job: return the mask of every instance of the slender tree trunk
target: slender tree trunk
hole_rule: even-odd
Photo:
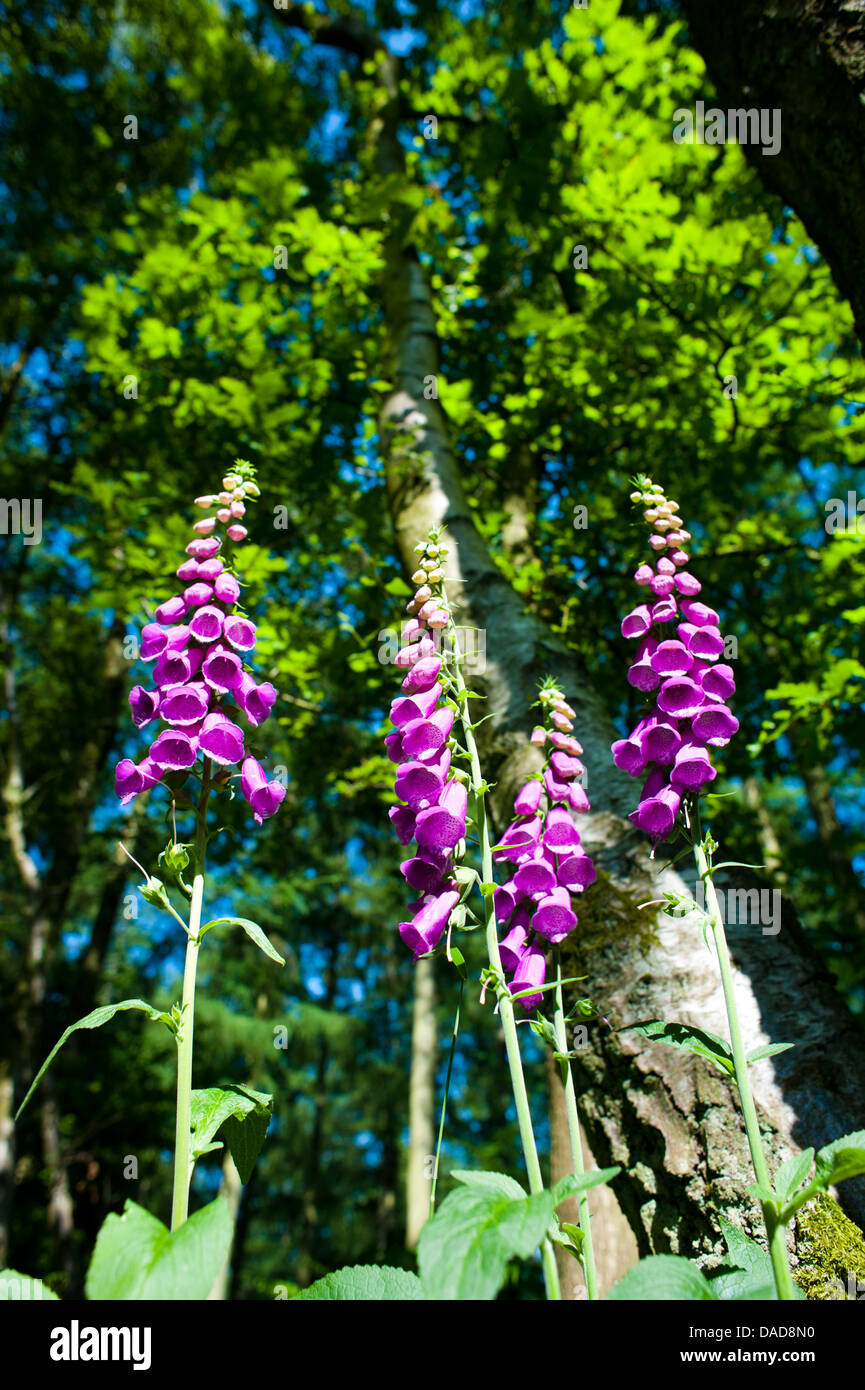
[[[787,884],[788,876],[783,867],[783,853],[775,828],[764,801],[758,781],[755,777],[747,777],[744,782],[746,804],[756,819],[764,869],[773,881],[783,888]]]
[[[850,935],[865,941],[865,890],[853,866],[847,847],[847,835],[839,819],[831,783],[819,754],[813,759],[800,755],[798,759],[800,772],[817,830],[835,896],[838,902],[843,929]]]
[[[422,1228],[428,1217],[431,1185],[431,1158],[435,1150],[435,1119],[434,1114],[436,1051],[436,999],[433,959],[422,959],[416,964],[412,1033],[412,1057],[409,1088],[409,1140],[406,1177],[406,1245],[409,1250],[415,1248]]]

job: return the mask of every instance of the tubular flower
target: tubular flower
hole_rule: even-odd
[[[622,620],[622,635],[639,640],[636,656],[628,672],[629,684],[651,696],[651,707],[626,739],[617,740],[612,746],[615,765],[633,777],[644,777],[638,806],[629,819],[656,842],[671,834],[684,799],[693,798],[717,775],[711,760],[711,748],[725,747],[740,725],[725,703],[736,690],[732,667],[720,661],[725,645],[716,611],[698,599],[702,584],[686,570],[690,555],[682,548],[690,539],[690,532],[681,528],[677,503],[667,499],[661,487],[645,478],[638,478],[630,500],[645,507],[645,518],[653,528],[649,543],[656,556],[654,565],[642,563],[633,578],[656,602],[640,604]]]
[[[451,766],[455,706],[445,697],[446,665],[437,635],[450,619],[442,588],[444,577],[441,561],[448,551],[437,544],[437,535],[432,532],[429,541],[417,547],[418,568],[412,578],[417,590],[407,606],[409,615],[401,630],[401,645],[393,663],[403,674],[400,695],[392,701],[390,715],[392,729],[384,739],[389,759],[396,764],[394,791],[402,804],[391,809],[389,815],[400,844],[417,846],[399,866],[409,886],[421,895],[411,908],[412,916],[399,924],[399,934],[416,959],[434,949],[444,935],[462,895],[454,874],[466,832],[468,797],[464,772]]]
[[[115,790],[123,805],[170,774],[176,774],[175,786],[195,769],[198,758],[208,758],[223,768],[242,767],[241,790],[258,823],[275,813],[286,792],[278,781],[269,781],[262,767],[244,746],[249,727],[257,728],[268,716],[278,694],[269,682],[258,684],[243,663],[255,644],[256,627],[237,607],[241,589],[223,548],[224,519],[218,513],[195,523],[185,557],[176,572],[183,591],[165,600],[155,611],[155,621],[144,625],[139,652],[143,661],[153,664],[153,690],[137,684],[129,695],[133,723],[140,729],[160,720],[148,752],[138,764],[127,758],[120,759],[115,772]],[[249,465],[238,459],[234,471],[223,478],[223,487],[241,507],[243,498],[260,495]],[[224,532],[231,543],[240,544],[247,534],[245,528],[231,523]],[[219,495],[197,497],[195,505],[209,511],[219,505]],[[228,521],[243,512],[228,512]]]
[[[546,966],[545,946],[561,942],[578,924],[572,899],[596,880],[594,864],[582,847],[574,816],[589,809],[588,797],[579,780],[586,770],[580,759],[582,748],[572,734],[575,713],[555,684],[547,681],[539,691],[543,720],[534,731],[530,742],[546,749],[546,765],[519,790],[514,802],[515,817],[502,836],[493,857],[511,862],[515,867],[512,879],[496,892],[496,918],[504,934],[500,943],[501,960],[513,993],[544,983]],[[528,1012],[542,1003],[542,993],[525,996],[520,1002]]]

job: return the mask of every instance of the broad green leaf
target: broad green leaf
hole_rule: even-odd
[[[655,1042],[660,1042],[701,1056],[711,1061],[725,1074],[732,1075],[734,1070],[729,1044],[721,1038],[705,1030],[676,1023],[655,1020],[627,1026],[617,1031],[633,1031]]]
[[[164,1301],[205,1300],[228,1256],[233,1232],[233,1225],[227,1201],[218,1198],[191,1216],[174,1234],[162,1222],[132,1201],[127,1201],[122,1215],[109,1214],[99,1232],[86,1279],[86,1293],[89,1300],[141,1301],[150,1299]]]
[[[462,1184],[511,1200],[525,1199],[528,1194],[519,1183],[508,1175],[496,1172],[464,1170],[452,1170],[451,1177]]]
[[[224,1088],[210,1088],[193,1092],[191,1109],[192,1151],[194,1159],[222,1145],[210,1142],[224,1124],[224,1135],[243,1183],[247,1182],[263,1145],[272,1112],[272,1096],[237,1085]]]
[[[606,1296],[609,1301],[715,1301],[715,1295],[708,1280],[696,1266],[683,1257],[668,1255],[657,1255],[644,1258],[618,1281]]]
[[[865,1173],[865,1130],[852,1133],[834,1141],[817,1152],[816,1159],[815,1181],[823,1190],[848,1178]]]
[[[295,1296],[291,1301],[421,1301],[424,1297],[420,1279],[412,1272],[388,1266],[352,1266],[328,1274]]]
[[[76,1031],[94,1029],[111,1020],[115,1014],[122,1011],[137,1010],[144,1012],[151,1021],[161,1021],[174,1033],[174,1025],[169,1014],[157,1010],[144,1001],[137,999],[129,999],[110,1005],[99,1007],[67,1028],[53,1048],[34,1079],[15,1116],[16,1121],[20,1116],[57,1053],[68,1038]]]
[[[212,920],[202,927],[200,937],[213,928],[221,925],[240,926],[251,940],[271,959],[284,966],[285,962],[273,946],[261,928],[255,923],[248,919],[235,917],[223,917]]]
[[[618,1165],[607,1169],[590,1171],[580,1176],[573,1174],[567,1174],[556,1184],[552,1191],[554,1207],[556,1207],[567,1198],[611,1181],[621,1170]]]
[[[419,1269],[425,1298],[432,1300],[493,1300],[503,1282],[509,1260],[516,1256],[528,1259],[543,1240],[553,1212],[552,1194],[546,1191],[530,1196],[510,1196],[520,1185],[500,1174],[473,1174],[472,1179],[489,1178],[491,1182],[475,1181],[450,1193],[421,1233],[418,1252]]]
[[[11,1269],[6,1268],[0,1271],[0,1301],[59,1301],[58,1296],[46,1285],[38,1279]]]

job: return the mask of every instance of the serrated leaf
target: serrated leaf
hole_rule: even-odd
[[[40,1280],[9,1268],[0,1269],[0,1301],[59,1301],[58,1296]]]
[[[236,917],[222,917],[209,922],[201,929],[200,938],[213,928],[221,925],[240,926],[251,940],[269,957],[281,965],[285,966],[285,960],[281,957],[260,927],[255,923],[248,919]]]
[[[493,1300],[502,1284],[509,1260],[516,1256],[528,1258],[542,1242],[552,1217],[552,1193],[545,1191],[528,1197],[514,1180],[500,1174],[464,1174],[459,1175],[464,1185],[449,1194],[422,1232],[417,1253],[424,1297],[432,1300]]]
[[[224,1136],[243,1183],[247,1182],[263,1145],[272,1112],[272,1096],[236,1084],[225,1088],[216,1087],[192,1092],[191,1107],[192,1149],[193,1159],[222,1146],[211,1142],[221,1127],[225,1126]]]
[[[122,1215],[109,1214],[99,1232],[87,1276],[86,1291],[88,1299],[94,1301],[181,1301],[206,1299],[228,1256],[233,1232],[233,1225],[227,1201],[218,1198],[197,1212],[173,1233],[160,1221],[134,1202],[127,1200]]]
[[[412,1272],[388,1266],[353,1266],[328,1274],[295,1296],[292,1301],[422,1301],[424,1296],[420,1279]]]
[[[633,1031],[652,1041],[659,1042],[699,1055],[711,1061],[725,1074],[731,1075],[735,1072],[729,1044],[725,1040],[705,1030],[676,1023],[653,1020],[628,1026],[617,1030],[621,1032]]]
[[[131,999],[105,1006],[101,1006],[68,1027],[50,1052],[31,1085],[15,1116],[16,1121],[20,1116],[54,1058],[67,1039],[76,1031],[94,1029],[111,1020],[117,1012],[137,1010],[145,1013],[150,1021],[161,1021],[174,1033],[174,1024],[169,1014],[156,1010],[144,1000]]]
[[[789,1159],[779,1166],[774,1179],[774,1185],[780,1199],[784,1203],[800,1186],[810,1173],[814,1158],[814,1148],[808,1148],[800,1154]]]
[[[621,1278],[606,1296],[608,1301],[715,1301],[715,1295],[708,1280],[696,1266],[683,1257],[668,1255],[655,1255],[644,1258]]]
[[[852,1133],[836,1140],[818,1151],[816,1157],[815,1182],[824,1190],[829,1187],[847,1179],[865,1173],[865,1130]]]

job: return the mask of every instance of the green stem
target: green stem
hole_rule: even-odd
[[[534,1136],[528,1095],[523,1070],[513,1004],[507,992],[498,996],[506,1051],[530,1191],[534,1194],[545,1190]],[[460,667],[456,631],[451,623],[450,633],[454,646],[454,680],[459,696],[460,717],[471,768],[472,787],[475,792],[477,829],[481,848],[483,883],[493,882],[493,866],[491,844],[486,820],[485,793],[479,790],[483,781],[479,757],[466,698],[466,687]],[[484,895],[486,942],[490,965],[503,978],[492,895]],[[557,1266],[551,1242],[546,1238],[541,1246],[547,1300],[559,1301],[561,1297]]]
[[[462,997],[464,981],[460,978],[458,998],[454,1022],[446,1076],[441,1108],[434,1167],[430,1196],[429,1218],[433,1217],[435,1210],[435,1201],[436,1191],[448,1096],[460,1020]]]
[[[751,1088],[747,1061],[742,1039],[729,951],[711,869],[705,852],[697,807],[695,814],[698,835],[694,843],[694,853],[699,877],[705,886],[706,901],[720,970],[728,1022],[735,1077],[739,1093],[754,1172],[760,1186],[768,1189],[772,1186],[759,1128],[758,1118]],[[761,1201],[777,1293],[780,1300],[793,1300],[796,1295],[789,1264],[784,1227],[779,1221],[777,1210],[770,1201]]]
[[[191,1106],[195,992],[204,887],[206,844],[206,813],[210,787],[210,762],[205,758],[201,794],[197,810],[195,841],[195,875],[193,880],[181,1004],[181,1019],[177,1035],[177,1078],[175,1156],[171,1229],[175,1230],[187,1220],[189,1192],[193,1164],[191,1153]]]
[[[565,1095],[572,1160],[572,1169],[577,1178],[585,1174],[582,1149],[582,1143],[575,1088],[570,1060],[559,1062]],[[579,1223],[583,1236],[581,1253],[586,1282],[588,1300],[595,1300],[598,1296],[595,1263],[587,1192],[580,1192],[578,1199]],[[557,951],[557,973],[555,997],[555,1017],[554,1021],[558,1050],[562,1053],[568,1052],[561,982],[562,978],[559,956]]]

